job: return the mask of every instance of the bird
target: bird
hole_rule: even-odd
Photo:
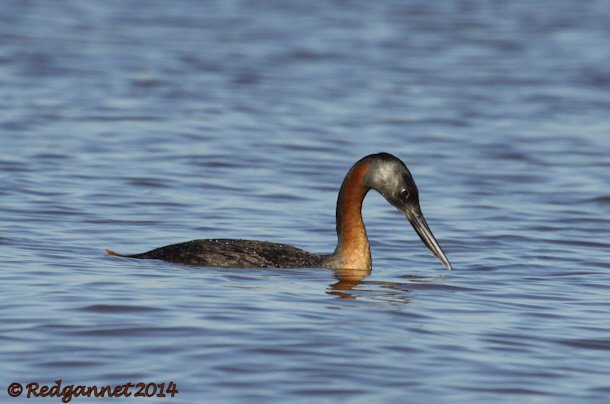
[[[290,245],[264,241],[237,239],[199,239],[160,247],[146,252],[135,254],[121,254],[109,249],[105,250],[108,255],[139,259],[154,259],[196,266],[236,268],[315,268],[369,270],[373,267],[370,246],[362,215],[362,206],[364,198],[371,189],[375,190],[402,213],[410,223],[424,244],[442,263],[450,271],[452,266],[430,229],[420,208],[418,189],[408,168],[400,159],[389,153],[382,152],[365,156],[356,162],[346,174],[339,191],[336,208],[336,221],[337,243],[335,250],[329,254],[320,254],[312,253]]]

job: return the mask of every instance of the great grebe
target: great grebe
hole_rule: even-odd
[[[338,239],[337,246],[332,254],[314,254],[289,245],[264,241],[225,239],[215,239],[195,240],[161,247],[139,254],[123,255],[110,250],[105,251],[110,255],[142,259],[156,259],[185,264],[201,266],[242,268],[286,268],[315,267],[335,269],[371,269],[372,263],[369,243],[361,212],[364,198],[370,189],[376,190],[391,204],[404,214],[423,242],[438,259],[450,270],[451,265],[429,228],[420,208],[418,190],[410,172],[401,160],[389,153],[380,153],[366,156],[354,164],[345,177],[339,192],[336,210],[336,227]]]

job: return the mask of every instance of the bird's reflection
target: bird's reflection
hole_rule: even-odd
[[[328,294],[339,296],[339,297],[351,300],[355,300],[357,297],[349,293],[353,288],[357,286],[367,277],[371,274],[371,269],[336,269],[334,271],[337,282],[330,285],[331,290]]]
[[[426,284],[431,286],[438,282],[442,282],[445,278],[443,275],[435,276],[402,275],[400,278],[408,279],[408,282],[372,281],[364,281],[371,274],[371,270],[337,269],[334,272],[334,276],[337,281],[329,285],[329,290],[327,293],[344,299],[353,300],[366,296],[375,300],[380,300],[404,303],[410,303],[409,293],[411,289],[415,289]],[[371,289],[356,288],[360,285],[364,285],[371,286]],[[354,293],[357,291],[364,292],[364,296],[363,293]],[[383,289],[375,289],[376,286]]]

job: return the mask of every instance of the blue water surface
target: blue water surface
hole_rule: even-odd
[[[179,393],[173,397],[138,399],[149,402],[602,402],[610,399],[610,4],[604,1],[322,2],[275,1],[0,1],[0,402],[32,402],[25,397],[9,398],[7,388],[12,382],[75,385],[116,385],[132,382],[176,383]],[[197,268],[157,261],[137,261],[104,255],[104,247],[130,253],[191,239],[220,237],[271,240],[327,254],[335,248],[335,205],[338,188],[348,168],[363,155],[388,151],[406,161],[418,185],[422,208],[432,229],[456,269],[448,273],[423,245],[406,220],[378,194],[370,193],[362,210],[371,242],[374,271],[349,278],[325,269],[282,270]]]

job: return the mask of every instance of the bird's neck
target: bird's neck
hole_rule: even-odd
[[[338,241],[334,256],[337,267],[351,269],[371,269],[371,256],[369,243],[361,212],[364,198],[369,190],[365,183],[365,179],[370,167],[370,161],[365,160],[354,165],[347,174],[342,184],[337,201],[336,222]]]

